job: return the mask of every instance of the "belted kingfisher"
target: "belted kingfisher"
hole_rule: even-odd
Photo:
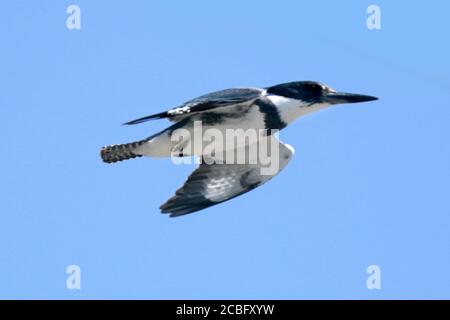
[[[157,157],[170,157],[176,151],[181,156],[191,156],[208,157],[202,150],[196,151],[186,148],[186,141],[179,142],[173,141],[172,136],[177,129],[185,129],[192,133],[195,121],[201,121],[204,128],[213,128],[223,131],[227,129],[243,129],[268,130],[268,136],[275,141],[279,149],[279,168],[275,174],[265,175],[260,173],[261,163],[201,163],[177,192],[160,207],[162,213],[169,213],[172,218],[194,212],[231,199],[247,192],[265,183],[282,170],[292,158],[295,149],[283,143],[271,134],[271,130],[281,130],[298,118],[309,113],[337,104],[364,102],[378,99],[374,96],[338,92],[321,83],[313,81],[298,81],[280,84],[265,88],[240,88],[228,89],[211,93],[198,97],[170,110],[129,121],[124,125],[132,125],[155,119],[167,119],[175,123],[171,126],[143,140],[125,144],[106,146],[101,149],[101,156],[104,162],[111,163],[142,156]]]

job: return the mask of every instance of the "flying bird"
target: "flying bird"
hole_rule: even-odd
[[[269,180],[283,169],[293,157],[294,148],[278,140],[272,132],[281,130],[301,116],[338,104],[364,102],[378,99],[368,95],[339,92],[321,83],[313,81],[296,81],[263,88],[233,88],[210,93],[193,99],[167,111],[147,116],[125,123],[125,125],[133,125],[156,119],[167,119],[175,124],[145,139],[129,143],[102,147],[100,152],[102,160],[108,164],[143,156],[154,157],[170,157],[174,155],[181,157],[197,156],[203,160],[198,168],[194,170],[180,189],[160,207],[162,213],[167,213],[172,217],[188,214],[234,198],[256,188]],[[262,162],[258,160],[241,163],[222,161],[205,161],[213,156],[205,152],[205,149],[195,150],[188,138],[181,141],[172,138],[179,128],[195,135],[196,121],[201,121],[203,130],[211,128],[224,132],[228,129],[244,129],[265,130],[267,133],[264,139],[275,144],[278,163],[278,170],[270,174],[262,174]],[[252,142],[247,142],[242,146],[236,145],[236,149],[243,148],[247,150]],[[223,147],[223,152],[231,151]]]

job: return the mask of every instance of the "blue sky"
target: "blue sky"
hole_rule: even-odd
[[[0,13],[0,37],[2,42],[0,111],[2,146],[0,192],[0,298],[45,298],[68,299],[94,298],[205,299],[293,299],[450,298],[450,200],[449,196],[450,164],[450,73],[447,17],[450,5],[443,1],[412,4],[408,1],[247,1],[37,1],[4,1]],[[108,166],[99,159],[100,146],[144,138],[168,125],[163,120],[130,127],[120,126],[125,121],[160,111],[207,92],[231,87],[261,86],[306,79],[322,81],[336,89],[379,96],[378,102],[337,106],[299,120],[281,133],[281,138],[296,148],[295,158],[283,172],[271,182],[246,195],[195,214],[175,219],[159,214],[158,207],[183,183],[193,166],[174,166],[170,160],[139,159]],[[381,6],[382,30],[366,29],[366,8],[372,3]],[[366,268],[374,263],[382,269],[381,290],[366,289]],[[81,7],[81,30],[66,29],[66,7],[73,3]],[[75,264],[81,267],[81,290],[66,289],[66,267]]]

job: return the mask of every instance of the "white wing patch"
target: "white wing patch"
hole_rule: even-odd
[[[204,197],[211,201],[216,202],[220,202],[226,200],[227,196],[224,192],[228,187],[232,189],[236,181],[236,177],[232,176],[217,178],[213,178],[210,182],[206,184],[206,187]]]
[[[190,107],[191,106],[187,105],[183,107],[180,107],[167,111],[167,114],[171,116],[178,115],[179,115],[190,112]]]

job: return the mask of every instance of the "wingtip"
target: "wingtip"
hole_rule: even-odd
[[[170,203],[164,203],[164,204],[160,206],[161,215],[162,214],[167,215],[171,218],[175,218],[193,213],[203,209],[204,208],[200,208],[181,206],[177,206]]]
[[[166,215],[168,215],[169,218],[174,218],[179,217],[183,215],[185,214],[181,214],[174,212],[172,212],[172,211],[168,209],[164,209],[160,208],[161,214]]]
[[[133,125],[138,124],[144,122],[144,121],[140,119],[136,119],[136,120],[129,121],[124,123],[121,124],[123,125]]]
[[[167,202],[163,204],[159,207],[161,214],[168,215],[170,216],[168,217],[174,217],[173,214],[172,210],[170,210],[170,207]]]

